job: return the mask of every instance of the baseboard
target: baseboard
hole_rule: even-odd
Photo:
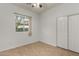
[[[56,44],[53,44],[42,40],[40,41],[36,40],[38,41],[33,41],[26,43],[27,42],[23,43],[22,43],[19,45],[13,46],[9,48],[7,48],[0,50],[0,52],[12,49],[19,47],[26,45],[27,45],[37,42],[42,42],[52,46],[56,46]]]
[[[52,46],[55,46],[56,48],[56,44],[53,44],[42,40],[39,42],[42,42]]]
[[[33,42],[23,43],[22,45],[22,43],[19,45],[17,45],[13,47],[7,48],[0,50],[0,52],[1,52],[12,49],[19,47],[26,45],[28,45],[39,41],[31,41]]]

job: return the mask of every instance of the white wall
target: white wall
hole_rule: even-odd
[[[31,43],[36,41],[40,41],[39,40],[47,43],[52,45],[56,45],[56,17],[65,16],[65,15],[69,15],[77,13],[79,13],[79,4],[63,4],[59,6],[52,8],[47,11],[46,11],[43,13],[39,15],[34,13],[27,10],[25,10],[11,4],[0,4],[0,51],[3,50],[4,50],[17,47],[22,45]],[[22,32],[19,33],[15,31],[15,15],[13,13],[15,12],[26,15],[31,16],[32,16],[32,36],[29,37],[27,34],[28,33]]]
[[[22,45],[31,43],[37,41],[38,41],[38,31],[39,33],[38,28],[38,15],[34,13],[27,10],[25,10],[13,5],[14,4],[0,4],[0,51],[8,49],[17,47]],[[13,13],[15,12],[26,15],[31,16],[32,16],[32,36],[28,36],[26,32],[16,32],[15,29],[16,28],[15,25],[15,15]]]
[[[47,11],[46,11],[40,15],[41,19],[40,18],[41,22],[40,21],[41,25],[41,41],[45,42],[52,45],[56,45],[56,17],[64,16],[74,14],[79,13],[79,4],[74,3],[76,4],[71,3],[69,4],[62,4]]]

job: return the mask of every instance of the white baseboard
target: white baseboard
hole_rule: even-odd
[[[52,46],[55,46],[56,48],[56,44],[50,43],[42,40],[39,42],[42,42]]]
[[[13,46],[8,48],[2,49],[1,48],[0,52],[12,49],[19,47],[30,44],[37,42],[39,41],[33,41],[31,42],[26,43],[22,43],[19,45]]]
[[[1,48],[0,52],[5,51],[11,49],[13,49],[19,47],[30,44],[37,42],[38,42],[40,41],[33,41],[26,43],[27,42],[23,43],[22,43],[19,45],[13,46],[8,48],[2,49]],[[56,44],[51,43],[41,40],[40,42],[42,42],[48,44],[52,46],[56,46]]]

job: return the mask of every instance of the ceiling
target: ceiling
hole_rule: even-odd
[[[26,3],[15,3],[15,5],[20,7],[24,9],[27,9],[36,13],[42,13],[42,12],[54,7],[55,7],[61,4],[62,3],[41,3],[46,6],[43,8],[35,8],[31,7],[30,3],[29,5]]]

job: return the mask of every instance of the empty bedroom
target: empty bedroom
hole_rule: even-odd
[[[0,56],[79,56],[79,3],[0,3]]]

